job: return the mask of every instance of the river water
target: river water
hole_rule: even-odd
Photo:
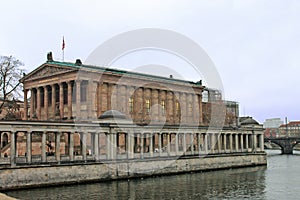
[[[300,152],[294,152],[294,155],[280,155],[280,151],[276,150],[268,151],[268,166],[237,169],[225,170],[200,173],[195,173],[167,176],[140,179],[116,181],[81,185],[52,187],[26,190],[8,191],[6,194],[19,199],[84,199],[88,200],[93,199],[205,199],[275,199],[300,199]]]

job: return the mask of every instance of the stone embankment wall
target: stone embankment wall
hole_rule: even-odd
[[[195,157],[183,158],[174,160],[166,158],[162,159],[133,160],[119,161],[110,161],[100,163],[68,164],[45,165],[27,166],[18,166],[13,168],[9,167],[5,168],[0,168],[0,190],[34,187],[39,187],[53,185],[60,185],[76,183],[101,181],[110,180],[161,175],[192,172],[197,171],[202,171],[231,168],[263,165],[267,165],[266,154],[264,153],[255,153],[257,154],[223,155],[217,155],[202,157],[203,158]]]

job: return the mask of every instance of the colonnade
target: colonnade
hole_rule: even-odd
[[[19,163],[28,163],[71,162],[75,161],[90,162],[96,162],[108,160],[137,159],[141,159],[165,157],[199,156],[223,154],[264,152],[263,138],[263,134],[248,130],[244,131],[223,131],[220,133],[206,133],[205,130],[187,130],[183,132],[169,129],[162,129],[161,131],[151,130],[141,130],[137,128],[123,129],[108,127],[99,131],[95,130],[80,131],[68,130],[62,130],[52,131],[32,129],[31,131],[5,131],[10,133],[10,162],[12,166]],[[37,134],[40,138],[40,150],[39,154],[32,155],[33,150],[32,145],[33,144],[32,137],[33,134]],[[21,133],[25,136],[26,148],[25,155],[18,155],[17,150],[20,145],[20,141],[17,136]],[[55,136],[54,143],[50,145],[53,148],[49,154],[49,133]],[[78,149],[75,144],[75,134],[80,137],[80,148]],[[62,145],[62,136],[68,136]]]

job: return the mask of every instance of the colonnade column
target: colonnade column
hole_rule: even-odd
[[[198,154],[200,154],[201,150],[201,134],[199,133],[197,133],[197,140],[198,150]]]
[[[183,153],[186,154],[186,133],[183,133]]]
[[[42,162],[46,162],[46,133],[48,132],[44,131],[42,133],[42,146],[41,149],[42,147],[41,153],[42,151],[41,159],[42,157]]]
[[[241,139],[240,137],[241,150],[243,153],[244,149],[244,145],[243,142],[244,144],[243,139],[243,134],[240,135]]]
[[[31,132],[27,132],[26,135],[26,157],[27,163],[31,163],[31,148],[32,150],[31,145]]]
[[[151,133],[153,132],[149,133],[149,149],[150,157],[153,157],[153,133]]]
[[[210,134],[211,140],[211,148],[210,146],[211,150],[210,148],[211,152],[211,153],[215,153],[215,134],[213,133]]]
[[[72,117],[72,84],[70,80],[68,83],[67,81],[68,95],[68,119],[71,119]]]
[[[227,138],[226,133],[224,133],[223,138],[224,154],[225,152],[226,154],[227,146]]]
[[[264,151],[264,135],[262,134],[260,134],[260,150],[263,151]]]
[[[205,146],[205,154],[208,154],[208,137],[207,139],[208,135],[207,132],[204,136]]]
[[[246,141],[245,144],[246,142],[246,146],[245,146],[247,153],[249,148],[249,143],[248,134],[246,134],[246,139],[245,137]]]
[[[68,135],[69,139],[68,137],[69,153],[70,162],[71,161],[75,160],[74,159],[74,134],[73,132],[69,132]]]
[[[106,139],[106,159],[111,159],[111,148],[110,145],[111,147],[110,134],[109,133],[105,133]]]
[[[162,134],[160,133],[158,133],[158,140],[159,152],[159,156],[163,155],[162,154]]]
[[[24,120],[28,120],[28,103],[27,98],[28,90],[26,89],[24,89]]]
[[[175,151],[176,155],[179,155],[179,140],[178,136],[179,138],[179,134],[178,131],[175,135]]]
[[[230,153],[234,152],[233,151],[233,137],[232,133],[229,134],[230,146]]]
[[[239,151],[238,150],[238,141],[239,143],[238,138],[238,134],[234,134],[235,136],[235,152]]]
[[[44,86],[44,115],[46,120],[48,120],[48,87],[46,86]]]
[[[56,161],[60,162],[60,137],[61,133],[60,132],[56,132],[55,135],[55,151]]]
[[[86,150],[86,134],[87,133],[83,132],[81,134],[80,132],[80,137],[82,145],[82,149],[81,150],[83,151],[81,152],[82,154],[83,161],[84,159],[86,162],[87,157]]]
[[[194,133],[190,133],[190,144],[191,154],[194,154]]]
[[[94,138],[93,142],[94,154],[96,160],[99,160],[99,133],[97,132],[95,132],[94,135],[93,139]]]
[[[144,134],[142,133],[140,133],[140,158],[144,158],[144,153],[143,155],[144,151]]]
[[[40,121],[41,117],[41,99],[40,96],[41,98],[40,92],[40,88],[37,88],[37,119],[39,119]]]
[[[10,160],[11,166],[15,166],[16,162],[15,163],[16,155],[16,136],[17,132],[11,132],[10,135],[11,144],[10,147]]]
[[[171,142],[170,137],[171,139],[170,135],[171,137],[170,133],[167,133],[167,152],[168,156],[170,156],[171,150],[170,146],[171,148]]]
[[[253,150],[252,151],[256,152],[257,144],[257,138],[255,133],[254,132],[252,136],[253,138]]]
[[[132,134],[128,133],[127,134],[127,149],[128,147],[127,152],[127,157],[131,159],[134,158],[134,138]]]
[[[59,105],[60,115],[60,119],[63,119],[64,115],[64,102],[63,87],[63,83],[59,83]]]

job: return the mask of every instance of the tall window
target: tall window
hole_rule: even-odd
[[[165,101],[163,99],[161,102],[162,114],[165,115]]]
[[[188,105],[188,115],[191,116],[192,114],[192,103],[189,102]]]
[[[148,98],[146,101],[146,112],[149,113],[150,111],[150,105],[151,107],[150,100]]]
[[[86,102],[87,100],[87,91],[88,81],[82,81],[80,87],[80,98],[81,102]]]
[[[180,106],[179,102],[176,102],[176,115],[180,115]]]
[[[129,112],[132,113],[133,111],[134,106],[134,102],[133,98],[129,98]]]

